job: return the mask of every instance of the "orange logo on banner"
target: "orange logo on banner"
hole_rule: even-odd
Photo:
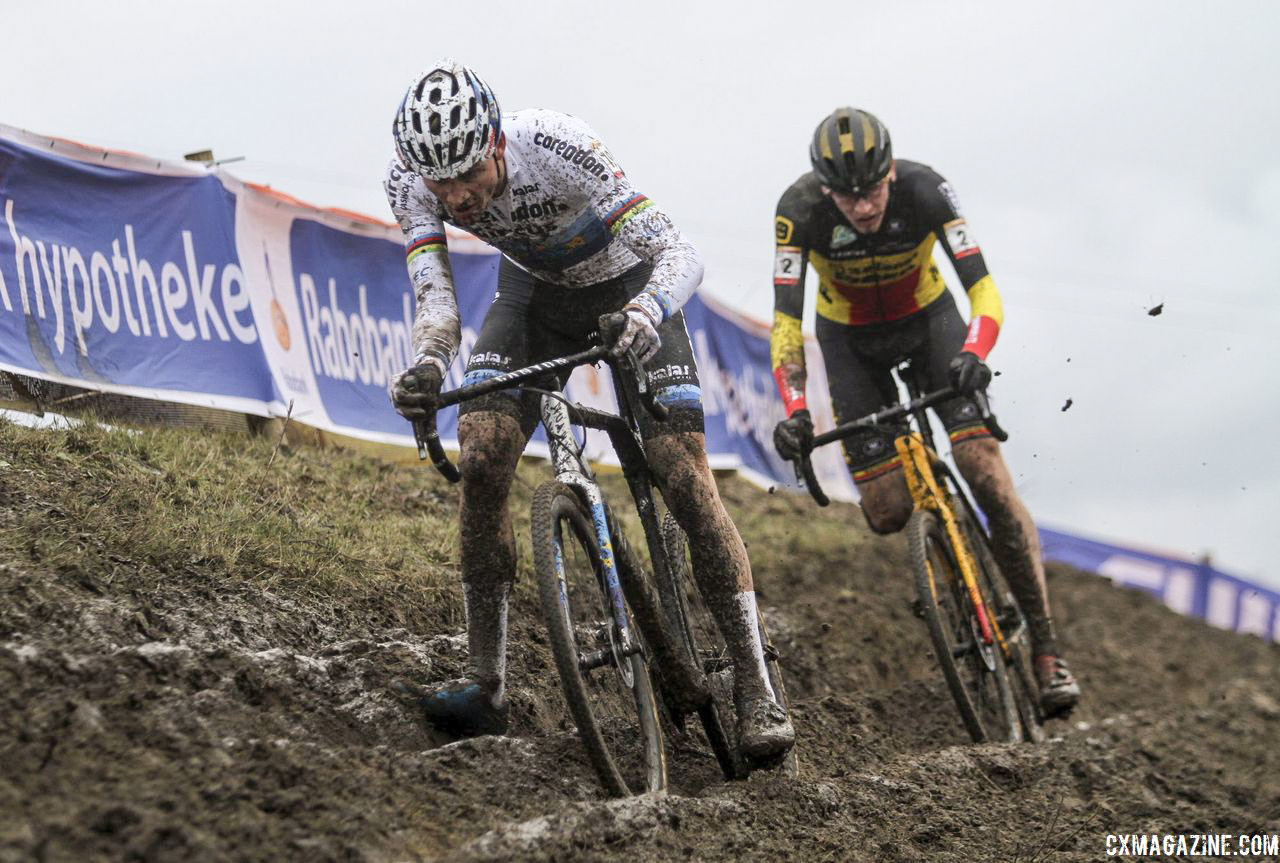
[[[273,297],[271,305],[271,312],[274,331],[278,342],[284,351],[290,350],[291,340],[290,333],[286,317],[279,302]]]

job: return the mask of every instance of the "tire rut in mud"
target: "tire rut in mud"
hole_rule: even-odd
[[[1211,629],[1092,576],[1053,566],[1050,579],[1062,641],[1086,691],[1074,718],[1049,725],[1054,739],[1042,745],[970,745],[911,608],[911,588],[900,538],[874,542],[848,527],[848,549],[806,545],[816,522],[859,517],[848,506],[819,514],[729,481],[726,497],[740,525],[767,520],[784,533],[750,549],[771,632],[782,653],[796,719],[801,770],[796,780],[761,771],[745,782],[725,783],[708,752],[673,753],[669,796],[606,801],[566,714],[531,591],[519,592],[512,613],[511,683],[514,719],[511,735],[455,742],[432,734],[387,688],[392,679],[442,680],[464,671],[465,639],[440,613],[388,596],[385,607],[313,594],[286,583],[263,588],[210,564],[158,568],[119,549],[87,547],[77,567],[45,567],[34,553],[0,559],[0,860],[607,860],[625,855],[634,860],[1097,860],[1106,834],[1130,832],[1280,832],[1280,651],[1257,640]],[[46,504],[5,485],[8,514]]]

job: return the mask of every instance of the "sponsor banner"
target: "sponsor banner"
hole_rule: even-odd
[[[773,428],[786,414],[772,375],[768,326],[744,317],[697,294],[683,308],[699,369],[706,423],[707,448],[713,467],[738,469],[760,485],[799,488],[792,466],[779,457],[772,443]],[[856,493],[838,444],[814,450],[812,462],[819,482],[831,499],[856,500]],[[808,338],[805,345],[810,410],[819,433],[834,426],[827,389],[825,367],[814,339]]]
[[[96,149],[0,125],[0,369],[88,388],[268,416],[286,414],[321,429],[376,442],[413,446],[412,427],[393,410],[386,393],[390,378],[411,363],[413,300],[399,227],[352,213],[314,208],[205,166]],[[772,429],[785,413],[771,374],[768,328],[698,295],[683,308],[699,369],[709,458],[714,468],[736,469],[761,486],[799,489],[790,466],[779,459],[772,445]],[[1222,627],[1275,640],[1280,634],[1280,595],[1203,564],[1122,548],[1042,528],[1044,554],[1152,593],[1172,608]],[[495,292],[498,253],[471,236],[450,232],[448,244],[462,322],[462,344],[445,385],[460,386],[465,363]],[[604,409],[617,409],[608,370],[603,366],[576,369],[566,390],[569,399]],[[825,367],[814,339],[805,341],[810,409],[819,432],[833,427]],[[838,445],[815,450],[814,465],[826,493],[834,499],[857,499]],[[589,432],[585,445],[588,458],[615,460],[604,432]],[[456,408],[439,416],[441,439],[456,450]],[[529,450],[547,455],[540,428]],[[779,222],[779,242],[789,228]]]
[[[1280,640],[1280,593],[1218,570],[1205,563],[1112,545],[1040,527],[1043,555],[1046,560],[1060,561],[1107,577],[1119,585],[1145,591],[1159,599],[1175,611],[1204,620],[1217,627],[1244,633],[1251,633],[1268,640]]]
[[[198,164],[167,162],[45,138],[0,125],[0,369],[84,387],[260,415],[286,415],[322,429],[373,441],[413,446],[412,428],[392,408],[386,394],[388,379],[410,363],[413,302],[399,227],[354,214],[318,209]],[[459,304],[465,320],[479,322],[492,297],[497,258],[493,250],[471,237],[450,235],[451,261],[459,280]],[[441,433],[454,437],[452,411],[442,415]],[[461,360],[452,378],[461,379]]]
[[[0,208],[4,224],[0,231],[0,368],[104,390],[263,413],[277,400],[263,357],[247,283],[233,239],[235,199],[225,187],[204,170],[146,162],[150,170],[139,169],[140,156],[82,162],[76,147],[51,142],[43,148],[27,146],[0,131]]]

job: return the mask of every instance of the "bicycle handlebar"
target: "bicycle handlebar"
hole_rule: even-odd
[[[831,501],[821,488],[811,463],[810,454],[814,448],[849,437],[856,431],[898,420],[920,409],[930,407],[959,395],[953,387],[948,386],[910,401],[893,406],[844,424],[815,437],[809,449],[794,461],[797,480],[803,482],[818,505],[827,506]],[[996,441],[1005,442],[1009,437],[991,411],[988,397],[984,391],[974,391],[973,397],[984,425]]]
[[[644,370],[631,350],[622,358],[612,357],[610,347],[625,325],[626,315],[619,312],[601,316],[598,323],[602,344],[583,351],[502,374],[477,383],[440,393],[435,400],[435,411],[489,394],[514,387],[546,374],[604,360],[612,367],[622,367],[634,374],[641,403],[647,411],[660,421],[665,421],[670,413],[667,407],[655,401]],[[460,482],[461,474],[448,457],[439,438],[434,413],[427,419],[412,422],[420,460],[430,459],[441,474],[451,483]]]

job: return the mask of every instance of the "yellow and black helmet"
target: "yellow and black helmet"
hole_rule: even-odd
[[[810,157],[813,170],[821,182],[830,188],[845,192],[862,193],[881,180],[889,173],[893,163],[891,142],[888,130],[875,116],[864,110],[841,106],[822,121],[815,130],[810,147]]]

